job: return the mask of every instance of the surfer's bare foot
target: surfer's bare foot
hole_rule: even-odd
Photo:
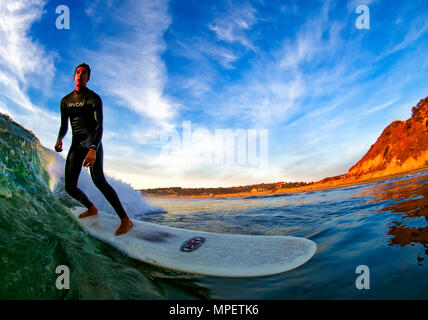
[[[117,236],[122,235],[126,233],[132,228],[133,224],[129,218],[129,217],[125,216],[127,217],[121,218],[121,224],[117,230],[115,234]]]
[[[98,211],[96,207],[93,204],[88,210],[82,213],[77,217],[80,218],[84,218],[89,216],[96,215]]]

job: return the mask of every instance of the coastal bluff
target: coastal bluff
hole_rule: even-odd
[[[412,116],[408,120],[402,121],[395,121],[386,127],[375,143],[371,146],[367,153],[354,165],[352,166],[346,174],[333,177],[326,178],[313,184],[318,187],[325,186],[340,185],[346,183],[359,182],[386,177],[422,169],[428,167],[428,97],[420,100],[418,104],[412,108]]]
[[[428,162],[428,97],[421,100],[416,106],[412,108],[412,117],[405,121],[395,121],[385,128],[381,135],[361,160],[349,169],[348,176],[357,180],[366,180],[405,172],[421,168],[427,166]]]

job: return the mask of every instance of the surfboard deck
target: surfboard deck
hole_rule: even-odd
[[[313,241],[304,238],[288,236],[268,236],[224,234],[185,229],[133,220],[134,227],[125,235],[115,236],[114,234],[120,223],[117,216],[99,211],[98,215],[79,219],[78,215],[87,209],[82,207],[76,207],[71,209],[73,215],[81,226],[91,235],[114,246],[132,258],[157,266],[187,273],[202,275],[224,277],[252,277],[272,275],[288,271],[298,267],[307,262],[314,254],[316,250],[316,245]]]

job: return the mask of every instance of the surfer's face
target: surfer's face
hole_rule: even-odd
[[[73,78],[75,83],[75,87],[84,88],[89,80],[88,70],[84,67],[78,67],[76,70],[76,71]]]

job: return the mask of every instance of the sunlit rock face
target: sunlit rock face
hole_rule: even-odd
[[[428,166],[428,97],[419,102],[416,106],[412,108],[412,117],[405,121],[395,121],[386,128],[376,142],[359,162],[349,169],[347,176],[354,180],[363,180],[385,176],[422,168]]]

